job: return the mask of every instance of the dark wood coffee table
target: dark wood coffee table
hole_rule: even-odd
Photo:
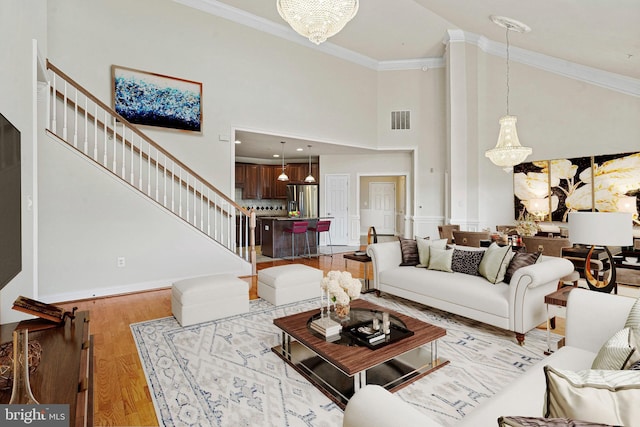
[[[447,332],[442,328],[359,299],[351,302],[352,309],[368,310],[373,313],[388,312],[395,320],[415,334],[381,347],[374,349],[341,340],[337,342],[330,342],[310,329],[307,324],[313,316],[319,314],[319,308],[285,317],[274,319],[274,324],[282,330],[282,344],[271,348],[274,352],[342,408],[344,408],[354,393],[367,384],[376,384],[394,392],[441,367],[450,362],[437,356],[437,340],[445,336]]]

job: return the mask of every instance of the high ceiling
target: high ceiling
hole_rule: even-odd
[[[618,74],[622,78],[640,79],[640,0],[419,0],[361,0],[357,16],[340,32],[324,44],[346,49],[348,54],[368,58],[373,62],[402,61],[441,58],[444,52],[443,40],[449,29],[457,29],[503,43],[505,39],[505,30],[491,22],[489,15],[501,15],[523,22],[533,30],[525,34],[512,33],[509,40],[512,46],[585,66]],[[241,21],[262,29],[280,27],[297,37],[276,11],[276,0],[175,0],[182,3],[210,10],[228,9],[231,15],[241,15]],[[324,145],[319,143],[316,153],[320,152]],[[310,48],[316,48],[309,42]]]

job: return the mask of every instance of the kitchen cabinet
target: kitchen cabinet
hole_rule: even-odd
[[[304,182],[305,178],[309,175],[309,163],[297,163],[288,165],[289,169],[289,176],[290,182],[295,183],[299,183]],[[311,172],[314,178],[318,181],[318,163],[311,163]]]
[[[243,199],[261,199],[260,177],[261,179],[260,170],[260,165],[246,164],[245,167],[245,175],[243,193]]]
[[[285,166],[285,172],[289,177],[289,181],[278,181],[277,179],[282,171],[282,165],[268,165],[246,164],[237,163],[236,166],[236,187],[243,189],[242,198],[246,200],[255,199],[287,199],[286,185],[290,183],[299,183],[303,182],[309,172],[309,168],[308,163],[304,164],[300,163],[292,163]],[[318,164],[314,162],[311,166],[313,176],[318,180]],[[242,177],[238,176],[242,173]]]
[[[270,165],[260,165],[260,181],[259,185],[260,191],[259,198],[264,199],[271,199],[272,195],[275,185],[275,181],[277,178],[277,174],[274,178],[274,167]]]
[[[235,187],[238,188],[243,188],[245,184],[245,171],[246,165],[243,163],[236,163],[235,166]]]

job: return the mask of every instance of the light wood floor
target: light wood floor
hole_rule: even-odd
[[[90,329],[94,339],[94,426],[158,426],[154,408],[129,325],[138,322],[171,316],[171,292],[169,288],[153,291],[81,301],[56,304],[67,309],[76,306],[80,310],[88,310],[90,314]],[[333,258],[326,256],[316,258],[295,260],[299,263],[303,263],[327,272],[331,270],[348,270],[356,277],[364,277],[364,264],[347,260],[347,267],[341,254],[335,254]],[[245,279],[250,282],[250,299],[257,298],[257,277]],[[257,264],[258,270],[272,266],[292,263],[283,260]],[[558,319],[556,332],[564,335],[564,326],[563,319]]]
[[[171,290],[167,289],[81,301],[56,304],[67,309],[73,307],[90,312],[90,330],[94,340],[94,426],[159,426],[142,367],[129,325],[138,322],[171,316]],[[331,270],[348,270],[356,277],[364,277],[363,263],[347,261],[347,268],[341,254],[336,254],[332,257],[326,256],[308,259],[299,259],[295,262],[303,263],[327,272]],[[257,277],[245,279],[250,282],[250,299],[257,298]],[[273,266],[291,263],[291,261],[281,260],[257,264],[258,270]]]

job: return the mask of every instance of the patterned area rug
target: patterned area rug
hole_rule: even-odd
[[[251,302],[251,313],[182,328],[173,317],[132,324],[131,328],[148,382],[160,425],[169,426],[341,426],[343,413],[339,408],[270,350],[272,346],[278,345],[281,334],[271,321],[275,318],[313,309],[319,305],[317,299],[276,307],[260,299]],[[543,352],[546,347],[546,330],[533,330],[526,334],[526,346],[519,347],[513,333],[391,296],[377,297],[367,293],[363,298],[388,308],[445,328],[448,335],[439,342],[439,355],[452,361],[448,365],[404,388],[397,393],[403,399],[444,425],[452,425],[544,357]]]

